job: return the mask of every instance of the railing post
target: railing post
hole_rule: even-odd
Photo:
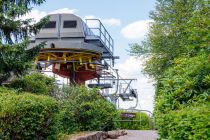
[[[109,35],[109,49],[111,46],[110,38],[111,38]]]
[[[100,36],[101,39],[101,22],[99,20],[99,25],[100,23],[99,28],[99,30],[100,34],[99,32]]]
[[[142,115],[140,110],[140,127],[142,130]]]
[[[112,53],[114,53],[114,41],[112,39],[112,47],[111,45],[112,49]]]
[[[104,36],[105,42],[105,46],[107,41],[106,36],[106,30],[105,33],[105,38]]]

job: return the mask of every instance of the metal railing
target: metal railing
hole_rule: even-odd
[[[123,124],[122,124],[123,122],[125,126],[126,125],[129,127],[135,124],[137,124],[137,127],[138,125],[141,130],[143,127],[143,123],[142,125],[143,120],[142,116],[142,112],[146,112],[150,114],[149,115],[148,118],[149,116],[148,122],[147,122],[150,128],[150,129],[155,130],[155,124],[152,120],[153,116],[153,113],[152,112],[148,110],[136,109],[118,109],[121,110],[123,113],[123,111],[128,112],[126,111],[131,112],[135,112],[135,113],[139,112],[140,113],[140,117],[138,120],[137,118],[131,119],[126,119],[114,120],[114,122],[118,122],[120,126],[120,128],[121,128]]]
[[[86,31],[86,35],[89,36],[93,36],[99,38],[105,47],[107,47],[107,48],[112,55],[113,55],[114,49],[114,41],[113,39],[108,32],[102,23],[99,19],[86,19],[86,24],[87,26]]]

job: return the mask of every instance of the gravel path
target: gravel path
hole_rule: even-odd
[[[120,136],[117,140],[157,140],[158,136],[157,132],[152,130],[126,130],[126,131],[128,134],[124,136]],[[106,139],[109,140],[114,140],[112,139]]]

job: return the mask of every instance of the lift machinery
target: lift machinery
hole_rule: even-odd
[[[64,78],[68,78],[71,84],[79,84],[77,85],[85,84],[86,81],[92,80],[97,82],[89,83],[88,86],[89,88],[98,87],[103,91],[102,95],[111,99],[116,101],[119,97],[125,101],[131,98],[137,98],[137,94],[136,90],[132,89],[130,85],[134,79],[127,83],[126,89],[122,89],[120,86],[120,79],[117,71],[113,69],[115,59],[119,59],[120,58],[114,55],[114,41],[104,26],[99,19],[87,19],[84,21],[79,17],[73,14],[50,14],[49,17],[49,22],[42,28],[38,34],[31,38],[31,42],[28,49],[30,49],[42,42],[46,42],[45,47],[41,50],[36,59],[37,68],[44,69],[52,65],[52,72]],[[106,94],[104,89],[112,89],[115,82],[116,84],[116,91],[111,94]]]

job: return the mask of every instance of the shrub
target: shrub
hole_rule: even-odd
[[[86,87],[80,86],[82,87],[66,87],[64,90],[65,94],[65,98],[62,102],[62,108],[60,111],[61,117],[62,115],[61,120],[64,132],[72,133],[74,131],[83,131],[102,130],[110,130],[114,128],[114,120],[117,115],[117,113],[116,109],[113,104],[109,102],[100,95],[96,89],[87,89]]]
[[[209,78],[210,70],[209,60],[208,59],[209,55],[204,53],[190,58],[186,57],[181,57],[174,60],[174,65],[165,71],[163,78],[159,79],[157,86],[156,96],[155,101],[155,123],[158,127],[161,138],[175,139],[179,140],[180,139],[205,139],[210,137],[209,120],[210,112],[209,108],[210,94]]]
[[[55,84],[54,85],[55,80],[54,79],[40,73],[32,73],[29,75],[25,75],[23,78],[15,79],[11,82],[9,86],[12,88],[17,89],[21,91],[24,91],[38,94],[47,95],[51,95],[53,91]]]
[[[186,107],[182,109],[175,111],[171,111],[166,114],[156,114],[156,116],[158,116],[156,120],[156,124],[158,125],[159,133],[162,139],[163,138],[177,140],[206,140],[210,138],[210,104],[200,104],[199,106],[197,105]]]
[[[122,129],[139,130],[147,130],[152,129],[152,125],[151,118],[149,118],[149,116],[145,113],[141,112],[140,114],[140,112],[136,112],[136,117],[134,118],[130,118],[122,119],[124,118],[120,117],[119,124],[120,122],[119,127]],[[119,116],[121,116],[121,113],[126,111],[119,111]],[[124,120],[132,120],[130,121],[122,121]],[[133,120],[135,121],[132,121]]]
[[[199,55],[195,57],[189,58],[185,57],[181,58],[175,60],[174,65],[174,66],[169,69],[165,72],[165,77],[160,80],[157,92],[155,107],[160,111],[164,113],[169,112],[167,111],[179,109],[181,105],[186,105],[190,102],[193,102],[194,99],[198,98],[197,96],[205,95],[209,96],[210,90],[208,79],[210,72],[210,67],[207,53],[202,55]],[[208,98],[206,98],[209,102]]]
[[[51,139],[55,139],[56,134],[58,133],[58,129],[59,129],[56,125],[58,124],[55,118],[56,118],[56,113],[58,110],[58,106],[57,101],[50,97],[45,96],[41,95],[35,95],[28,93],[24,93],[26,94],[21,93],[17,95],[14,91],[0,88],[0,139],[47,139],[47,138]]]
[[[57,113],[57,118],[60,123],[61,130],[63,134],[69,134],[73,133],[80,130],[79,129],[79,128],[75,113],[75,111],[70,102],[64,102],[63,104],[62,102],[58,115]]]

